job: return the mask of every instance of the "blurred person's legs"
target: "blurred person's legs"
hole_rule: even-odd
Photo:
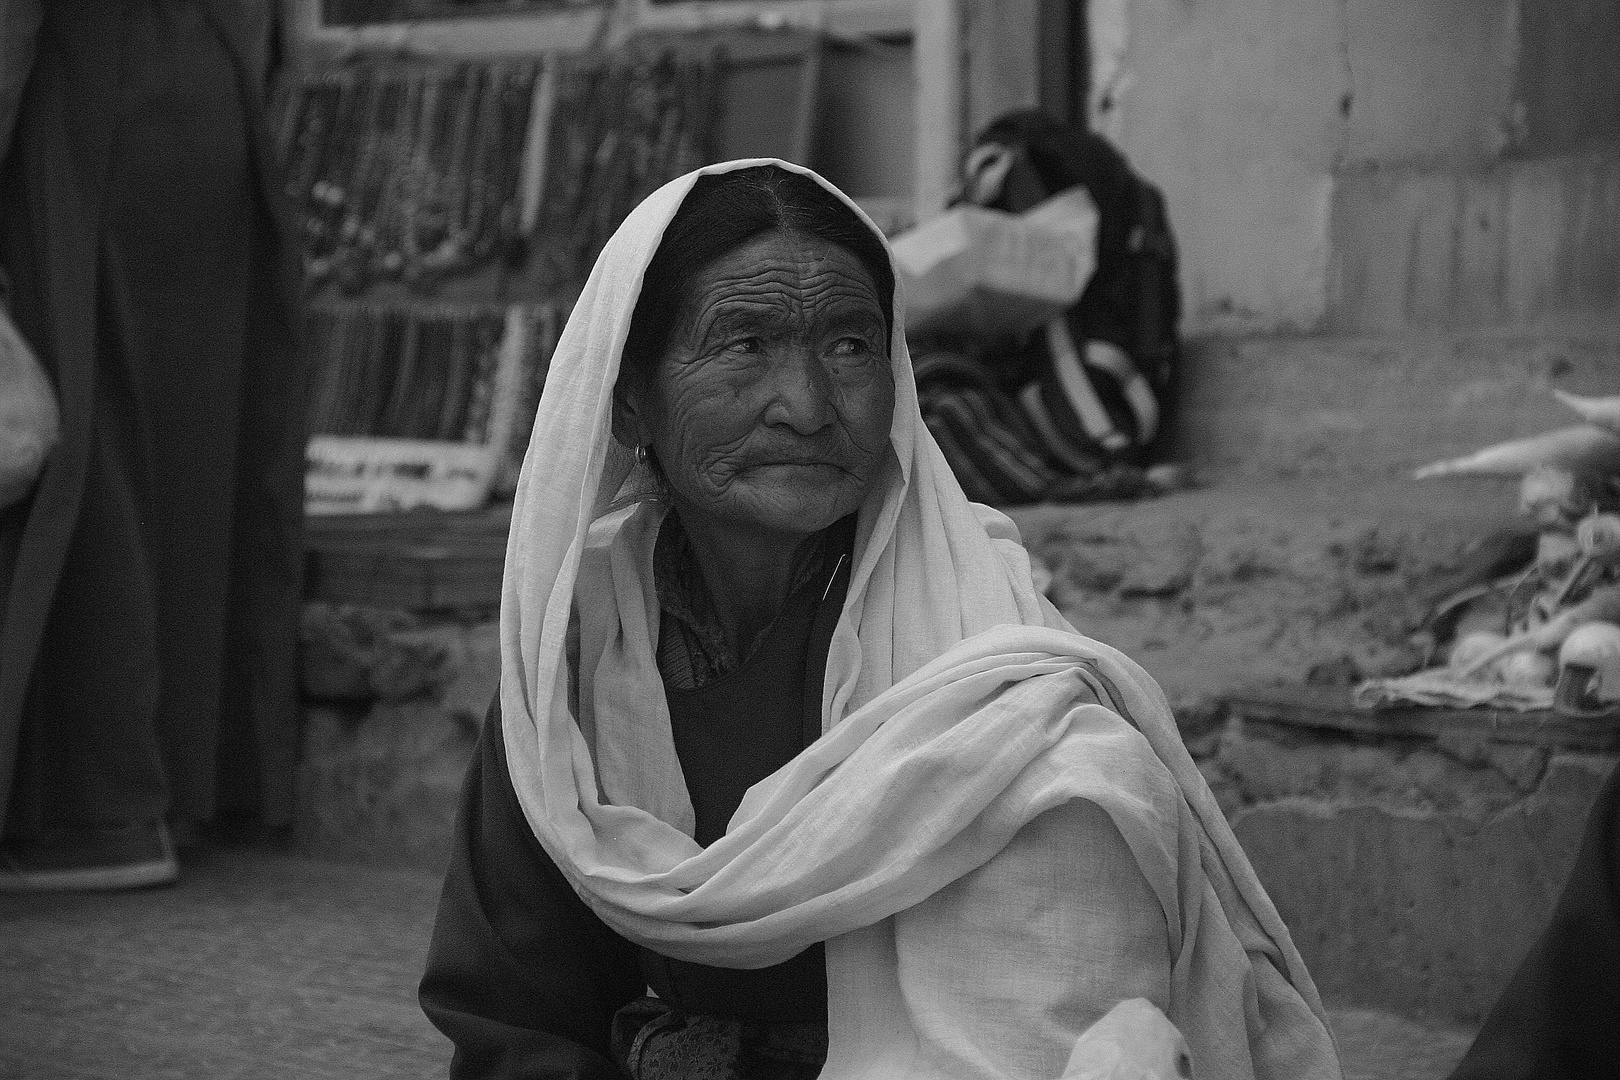
[[[102,281],[117,339],[126,344],[145,433],[146,486],[141,512],[151,543],[160,681],[155,720],[173,795],[170,816],[184,828],[213,817],[233,533],[237,458],[257,203],[245,113],[233,63],[197,0],[155,0],[141,18],[127,19],[125,67],[102,223],[110,258]]]
[[[274,198],[262,112],[263,43],[270,31],[247,7],[201,0],[92,0],[70,14],[50,9],[23,128],[4,177],[24,220],[7,221],[1,256],[19,287],[17,320],[33,332],[62,389],[69,460],[90,462],[46,474],[34,499],[52,526],[16,533],[26,514],[11,514],[13,555],[20,565],[53,566],[42,551],[66,552],[60,572],[2,594],[0,669],[0,769],[6,768],[5,739],[15,739],[16,763],[0,781],[9,872],[0,862],[0,888],[118,887],[172,878],[174,863],[164,822],[178,826],[177,837],[224,814],[278,827],[288,822],[297,715],[294,658],[299,595],[303,390],[286,291],[287,265],[267,199]],[[42,867],[92,863],[98,872],[49,876]],[[85,183],[61,196],[54,181],[71,172]],[[49,620],[30,649],[29,620]],[[94,348],[84,348],[86,323],[93,324]]]
[[[16,778],[0,844],[0,890],[133,887],[174,880],[178,867],[162,821],[170,799],[154,724],[158,693],[158,665],[151,579],[132,486],[116,447],[116,424],[98,425],[80,513],[40,644],[18,738]]]

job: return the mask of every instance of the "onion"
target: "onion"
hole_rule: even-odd
[[[1509,655],[1496,663],[1491,670],[1501,682],[1511,686],[1527,688],[1551,686],[1558,671],[1558,664],[1550,654],[1543,652],[1522,652]]]
[[[1545,532],[1538,537],[1535,561],[1537,567],[1547,573],[1555,575],[1566,573],[1573,565],[1576,559],[1581,553],[1580,548],[1574,537],[1562,532]]]
[[[1590,500],[1584,486],[1574,472],[1558,466],[1540,465],[1528,472],[1521,481],[1518,513],[1542,526],[1550,528],[1569,527],[1588,507]]]
[[[1465,671],[1482,659],[1498,651],[1507,640],[1504,635],[1489,631],[1473,631],[1458,638],[1452,648],[1449,659],[1450,668],[1460,671]]]

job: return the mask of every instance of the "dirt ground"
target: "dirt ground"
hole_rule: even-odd
[[[1031,507],[1013,511],[1029,549],[1053,576],[1049,596],[1079,630],[1127,652],[1159,681],[1185,721],[1195,718],[1214,696],[1243,686],[1339,680],[1411,670],[1423,657],[1410,640],[1433,598],[1444,593],[1488,537],[1513,526],[1514,482],[1476,481],[1382,481],[1346,489],[1325,481],[1280,482],[1192,490],[1134,503]]]

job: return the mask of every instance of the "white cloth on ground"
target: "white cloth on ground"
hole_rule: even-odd
[[[896,395],[891,457],[859,513],[853,572],[826,666],[821,739],[748,793],[722,839],[699,848],[655,658],[658,620],[651,561],[660,509],[645,503],[610,511],[633,460],[610,436],[611,397],[643,271],[697,175],[767,162],[718,164],[668,183],[635,209],[603,250],[555,351],[516,496],[503,591],[501,708],[511,779],[532,830],[580,895],[616,932],[671,957],[725,966],[762,967],[788,958],[816,940],[828,942],[830,1056],[823,1077],[1042,1078],[1060,1074],[1076,1037],[1123,997],[1150,996],[1186,1035],[1200,1078],[1339,1076],[1322,1008],[1298,954],[1187,752],[1157,685],[1122,653],[1076,634],[1035,588],[1013,524],[1000,513],[968,502],[920,418],[897,295],[891,349]],[[1044,931],[1076,921],[1102,929],[1086,947],[1105,946],[1119,928],[1119,979],[1076,998],[1083,944]],[[570,713],[565,641],[576,596],[580,615],[579,716]],[[1158,940],[1127,924],[1149,903]],[[1026,933],[969,933],[972,925],[1018,927]]]

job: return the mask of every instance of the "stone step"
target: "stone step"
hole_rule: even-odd
[[[1483,720],[1478,738],[1440,742],[1416,738],[1372,742],[1247,725],[1239,717],[1200,762],[1259,878],[1276,905],[1325,998],[1445,1023],[1479,1024],[1546,923],[1570,870],[1590,808],[1617,756],[1504,745],[1489,738]]]
[[[1344,1080],[1440,1080],[1449,1076],[1472,1042],[1476,1030],[1471,1026],[1420,1023],[1387,1011],[1340,1007],[1330,1003],[1328,1011],[1340,1057]]]
[[[1526,324],[1573,315],[1620,313],[1620,158],[1611,153],[1495,162],[1474,166],[1405,165],[1356,169],[1335,176],[1331,209],[1331,254],[1325,327],[1352,332]]]
[[[298,773],[294,835],[299,851],[327,858],[441,871],[447,863],[458,795],[484,717],[499,682],[498,622],[495,615],[422,614],[316,603],[307,605],[304,623],[304,734]]]

